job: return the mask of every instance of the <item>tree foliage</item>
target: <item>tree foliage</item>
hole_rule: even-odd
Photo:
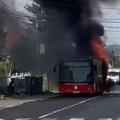
[[[45,10],[42,6],[40,2],[40,0],[32,0],[35,1],[31,4],[33,5],[26,5],[25,8],[27,10],[31,13],[35,15],[38,23],[41,21],[42,21],[46,20],[47,16],[45,12]],[[34,22],[36,22],[34,18],[30,17],[32,18],[29,18],[32,23],[37,24]]]
[[[0,77],[5,77],[12,71],[13,67],[9,60],[5,59],[6,58],[1,58],[0,61]]]

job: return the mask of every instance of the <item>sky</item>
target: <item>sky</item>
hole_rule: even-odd
[[[32,2],[32,0],[13,0],[16,1],[15,4],[17,11],[21,11],[20,12],[29,14],[28,11],[25,10],[24,7],[26,4],[31,4]],[[18,6],[19,6],[19,7],[18,8]]]
[[[120,12],[120,1],[119,4],[101,4],[100,7],[103,14],[102,13],[102,17],[97,17],[100,19],[98,19],[102,24],[104,27],[105,31],[104,40],[105,40],[107,45],[116,44],[116,45],[119,44],[120,46],[120,14],[119,16]]]

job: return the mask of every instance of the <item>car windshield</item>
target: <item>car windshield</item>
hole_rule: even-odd
[[[68,65],[69,64],[64,64],[66,65],[62,67],[61,72],[61,82],[70,82],[74,83],[85,82],[89,82],[90,80],[90,67],[88,63],[71,63]],[[70,65],[72,66],[69,66]]]
[[[108,72],[108,76],[118,76],[119,74],[119,72]]]

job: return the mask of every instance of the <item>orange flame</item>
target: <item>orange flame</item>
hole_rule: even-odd
[[[19,28],[8,28],[8,31],[6,39],[6,47],[9,48],[13,47],[17,45],[18,45],[25,35],[25,34],[24,30],[23,30]]]
[[[91,45],[92,51],[96,58],[98,58],[106,61],[107,65],[108,63],[108,55],[106,50],[103,45],[103,43],[99,36],[93,36],[92,40],[91,41]]]

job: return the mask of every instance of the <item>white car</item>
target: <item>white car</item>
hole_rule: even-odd
[[[107,79],[108,80],[110,80],[114,82],[115,83],[119,82],[119,76],[117,75],[113,76],[109,76],[108,74]]]
[[[119,77],[120,79],[119,75],[120,77],[120,70],[117,68],[112,68],[108,70],[107,80],[110,80],[114,82],[115,83],[116,83],[120,81]]]

